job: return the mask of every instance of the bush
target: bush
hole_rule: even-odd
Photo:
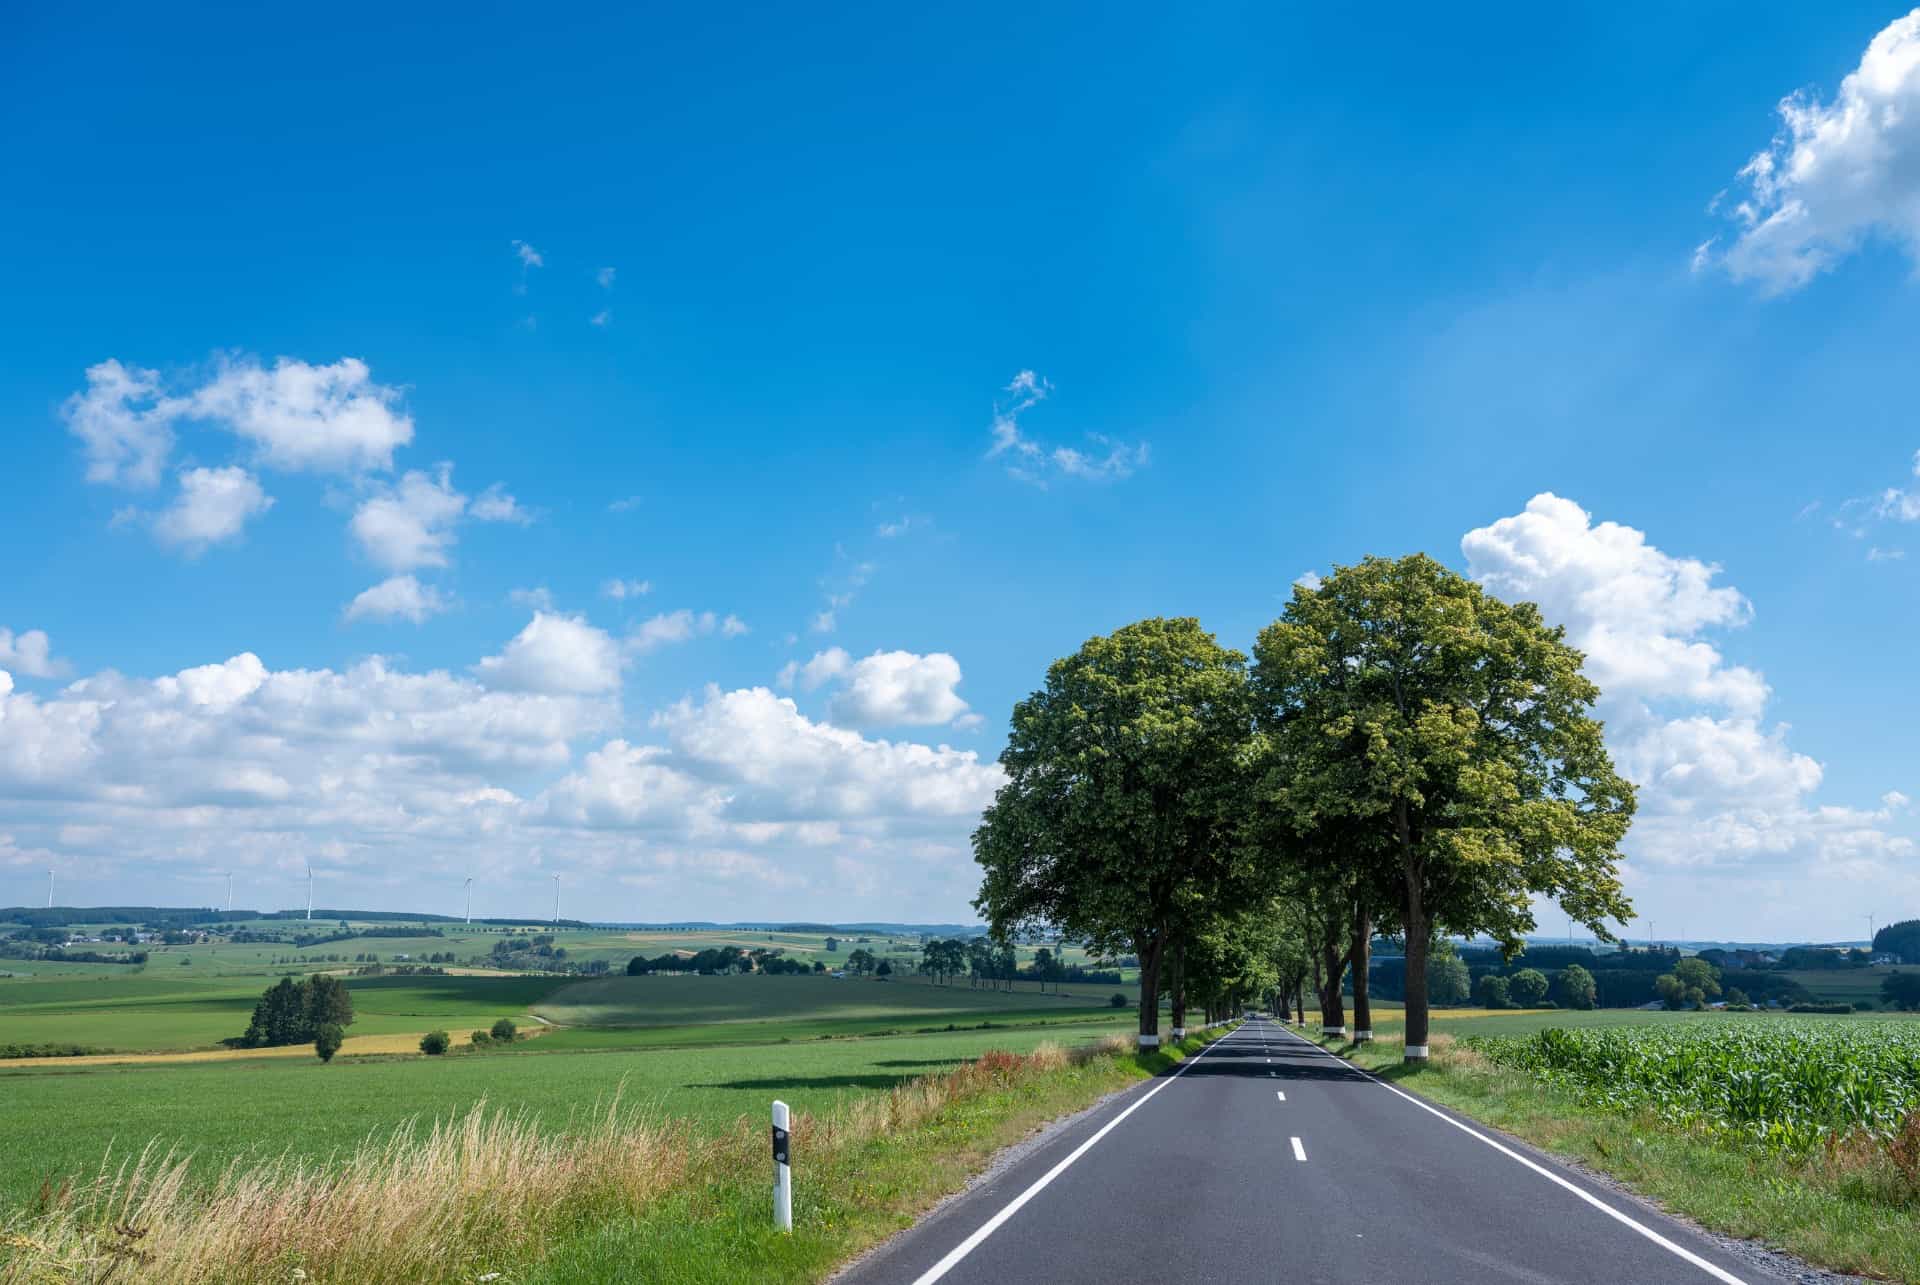
[[[1129,999],[1124,993],[1115,993],[1110,997],[1109,1004],[1110,1007],[1116,1009],[1122,1009],[1127,1007],[1131,1004]]]
[[[474,1030],[470,1036],[470,1042],[474,1048],[486,1048],[492,1044],[492,1038],[488,1030]]]
[[[450,1046],[450,1039],[446,1031],[432,1031],[423,1036],[419,1044],[420,1051],[429,1056],[437,1056],[445,1054]]]
[[[1474,993],[1476,1002],[1483,1008],[1498,1010],[1512,1007],[1509,984],[1506,978],[1496,974],[1485,974],[1474,982]]]
[[[1852,1005],[1845,1003],[1804,1003],[1791,1005],[1788,1010],[1790,1013],[1803,1014],[1844,1015],[1853,1013]]]
[[[338,1023],[323,1023],[315,1028],[314,1045],[316,1054],[323,1063],[328,1063],[344,1042],[344,1030]]]
[[[1549,992],[1549,981],[1538,969],[1526,968],[1515,973],[1508,981],[1512,1000],[1518,1007],[1527,1008],[1539,1007]]]
[[[504,1043],[512,1042],[517,1037],[517,1026],[511,1019],[503,1018],[496,1021],[491,1028],[490,1034],[494,1040]]]

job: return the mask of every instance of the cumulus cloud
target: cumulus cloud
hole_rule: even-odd
[[[986,458],[1001,458],[1010,477],[1044,489],[1055,476],[1098,482],[1124,480],[1149,461],[1149,445],[1121,443],[1099,433],[1086,434],[1095,450],[1046,445],[1029,437],[1020,426],[1020,416],[1053,394],[1051,383],[1031,370],[1021,370],[1002,391],[1007,397],[995,405],[990,431],[991,443]]]
[[[91,674],[45,699],[21,692],[0,673],[0,861],[85,860],[125,884],[235,868],[263,899],[292,884],[305,860],[354,879],[365,895],[418,905],[421,891],[455,884],[448,872],[490,872],[497,897],[527,870],[558,872],[606,897],[625,885],[649,897],[714,898],[772,913],[766,890],[806,894],[819,913],[873,896],[860,911],[959,906],[972,889],[965,836],[1003,778],[997,765],[953,748],[878,739],[811,720],[766,689],[706,690],[655,715],[649,745],[621,727],[614,642],[577,619],[538,618],[470,675],[406,672],[377,657],[345,670],[274,670],[253,653],[152,678]]]
[[[523,270],[545,266],[542,254],[535,248],[523,241],[516,239],[510,243]]]
[[[399,409],[400,390],[373,382],[367,363],[354,357],[319,366],[283,356],[268,369],[251,357],[224,360],[212,380],[189,395],[189,414],[216,423],[255,445],[264,466],[294,471],[349,472],[391,467],[393,452],[413,440],[413,421]]]
[[[343,611],[344,618],[350,622],[366,619],[387,621],[403,619],[419,625],[432,616],[447,611],[451,605],[436,587],[423,585],[411,574],[392,577],[359,593]]]
[[[380,487],[357,507],[348,527],[369,559],[390,571],[403,572],[427,566],[446,566],[456,522],[466,510],[467,498],[452,487],[450,466],[443,464],[432,473],[408,470],[396,485]]]
[[[473,669],[489,686],[500,689],[558,694],[592,695],[617,689],[622,666],[621,648],[610,635],[587,622],[584,618],[537,611],[532,620],[498,655],[481,659]]]
[[[1871,40],[1857,68],[1845,77],[1831,103],[1797,92],[1779,103],[1780,129],[1768,147],[1754,155],[1739,173],[1740,193],[1716,199],[1716,206],[1726,205],[1734,227],[1732,242],[1723,250],[1713,241],[1696,251],[1695,268],[1720,263],[1735,280],[1754,280],[1771,293],[1797,290],[1877,236],[1899,246],[1910,256],[1920,260],[1920,8],[1890,23]]]
[[[595,275],[596,282],[603,289],[611,289],[614,284],[617,270],[613,267],[609,266],[600,268]]]
[[[153,521],[154,532],[161,542],[195,556],[216,544],[239,538],[248,520],[266,511],[275,503],[247,470],[234,466],[219,468],[192,468],[180,473],[178,495]]]
[[[739,637],[751,631],[736,615],[728,614],[723,617],[711,611],[696,612],[684,608],[651,617],[634,628],[627,636],[626,645],[630,652],[645,653],[663,646],[681,643],[717,633],[726,638]]]
[[[845,650],[836,647],[817,653],[803,665],[791,661],[779,674],[780,686],[812,691],[832,681],[839,686],[829,704],[829,716],[834,723],[855,728],[945,724],[960,725],[969,718],[969,704],[954,691],[963,676],[957,660],[947,653],[916,654],[902,650],[878,651],[855,662]],[[977,715],[964,726],[978,726]]]
[[[86,460],[86,479],[91,482],[143,487],[157,486],[175,439],[170,423],[180,414],[177,403],[163,394],[159,372],[126,366],[111,358],[86,369],[87,388],[70,396],[62,406],[62,416],[71,432],[81,440]]]
[[[86,370],[87,389],[68,398],[61,411],[69,429],[83,443],[89,481],[139,487],[156,486],[176,439],[175,425],[193,420],[231,433],[252,447],[256,466],[293,471],[353,472],[390,467],[394,450],[412,441],[413,423],[400,407],[400,391],[373,381],[367,363],[351,357],[323,366],[283,357],[268,367],[245,355],[221,358],[205,381],[168,388],[159,373],[108,359]]]
[[[0,627],[0,670],[8,670],[31,677],[42,678],[62,677],[71,670],[67,661],[53,657],[49,636],[42,630],[27,630],[17,634],[7,627]]]
[[[531,524],[533,517],[512,495],[506,493],[502,483],[493,483],[473,500],[468,509],[469,515],[476,520],[490,522],[505,522],[523,526]]]
[[[1752,605],[1732,586],[1717,584],[1718,566],[1661,551],[1641,531],[1611,522],[1596,522],[1573,501],[1542,493],[1518,513],[1468,533],[1462,542],[1471,574],[1504,599],[1536,601],[1549,621],[1567,626],[1569,642],[1588,654],[1587,672],[1600,687],[1609,744],[1623,773],[1640,785],[1640,810],[1627,845],[1633,859],[1661,867],[1744,867],[1756,861],[1798,861],[1823,868],[1892,862],[1912,855],[1913,842],[1886,829],[1889,812],[1817,804],[1813,798],[1824,777],[1818,761],[1790,747],[1787,726],[1764,722],[1769,687],[1758,671],[1728,662],[1706,634],[1747,624]]]
[[[600,592],[603,596],[617,601],[646,596],[652,589],[650,581],[613,578],[603,582]]]

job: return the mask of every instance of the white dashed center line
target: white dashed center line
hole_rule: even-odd
[[[1291,1144],[1294,1156],[1297,1161],[1305,1162],[1307,1158],[1301,1139],[1297,1136],[1291,1138]]]

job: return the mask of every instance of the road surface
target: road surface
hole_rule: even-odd
[[[840,1278],[841,1285],[1102,1285],[1153,1278],[1227,1283],[1318,1282],[1606,1285],[1667,1283],[1757,1285],[1777,1279],[1693,1231],[1589,1181],[1534,1151],[1363,1074],[1272,1020],[1251,1020],[1170,1075],[1116,1096],[986,1182],[887,1243]]]

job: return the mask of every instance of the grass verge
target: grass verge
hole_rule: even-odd
[[[1395,1034],[1361,1046],[1321,1038],[1320,1044],[1390,1082],[1619,1180],[1671,1211],[1717,1232],[1759,1241],[1831,1270],[1883,1279],[1920,1282],[1920,1188],[1887,1146],[1840,1139],[1804,1155],[1784,1154],[1693,1130],[1670,1127],[1649,1112],[1614,1112],[1516,1070],[1501,1069],[1446,1035],[1432,1036],[1430,1065],[1414,1069],[1402,1064],[1403,1041]]]
[[[395,1130],[334,1163],[317,1165],[291,1158],[237,1162],[211,1182],[196,1181],[187,1158],[152,1150],[71,1187],[56,1188],[0,1226],[0,1281],[350,1281],[487,1282],[521,1285],[640,1279],[671,1285],[750,1280],[773,1283],[810,1281],[895,1230],[978,1171],[996,1151],[1047,1121],[1139,1079],[1165,1072],[1208,1041],[1198,1037],[1143,1057],[1118,1038],[1070,1051],[1047,1044],[1026,1055],[1001,1052],[794,1120],[795,1232],[780,1236],[770,1226],[770,1165],[765,1122],[742,1117],[731,1130],[711,1132],[616,1101],[560,1129],[548,1129],[528,1115],[476,1105],[464,1117]]]

